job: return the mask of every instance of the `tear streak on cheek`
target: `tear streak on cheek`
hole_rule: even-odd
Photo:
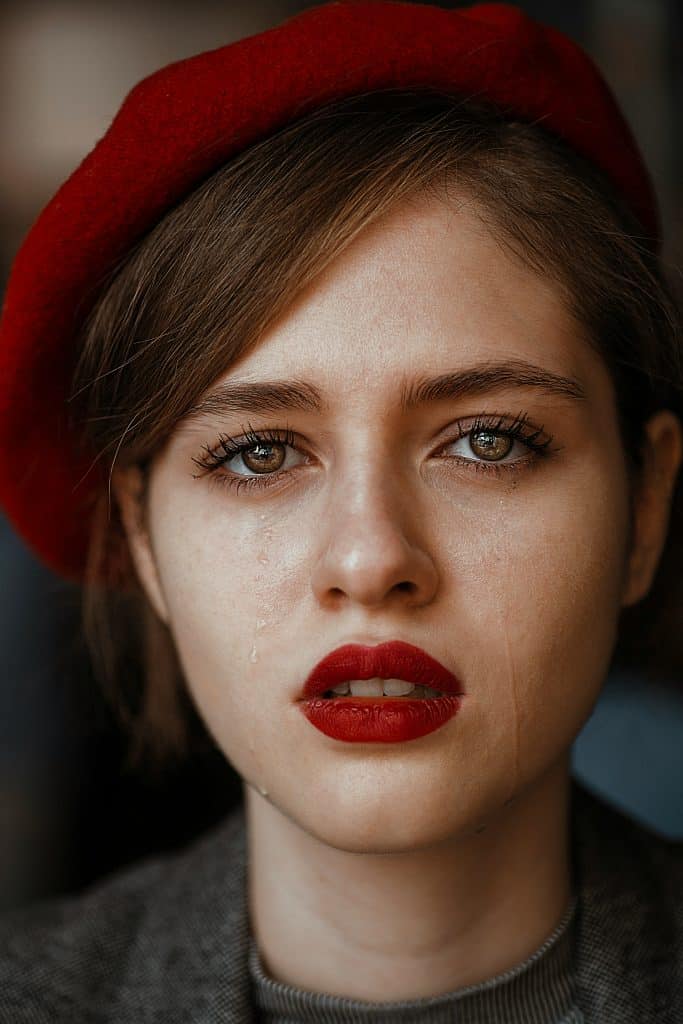
[[[511,708],[511,731],[513,743],[513,761],[510,784],[510,791],[503,805],[505,806],[511,802],[517,789],[519,774],[519,746],[520,742],[519,731],[519,704],[517,690],[517,678],[510,641],[507,611],[503,610],[502,618],[503,632],[506,660],[506,674],[508,682],[507,690],[510,696]]]

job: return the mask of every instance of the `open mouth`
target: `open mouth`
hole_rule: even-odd
[[[393,698],[406,697],[413,699],[431,699],[443,697],[442,691],[400,679],[384,679],[376,677],[371,679],[346,681],[320,694],[324,699],[333,699],[343,697],[365,697],[376,698],[389,697]]]

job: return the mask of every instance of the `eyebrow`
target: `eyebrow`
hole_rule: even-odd
[[[554,396],[581,400],[586,398],[584,389],[578,380],[560,375],[523,360],[479,363],[457,371],[402,382],[399,397],[399,410],[404,413],[424,404],[513,387],[530,387]],[[230,381],[220,384],[189,409],[183,420],[190,421],[206,416],[223,415],[242,411],[265,413],[293,410],[320,413],[329,413],[329,406],[318,389],[310,382],[298,379],[289,380]]]

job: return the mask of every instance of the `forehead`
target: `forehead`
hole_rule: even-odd
[[[402,203],[358,235],[342,254],[330,263],[250,351],[231,367],[221,380],[287,376],[313,381],[332,398],[341,396],[340,387],[373,393],[417,374],[436,373],[485,361],[526,360],[558,374],[585,380],[600,361],[585,339],[581,328],[566,308],[559,285],[531,270],[496,239],[473,201],[421,196]]]

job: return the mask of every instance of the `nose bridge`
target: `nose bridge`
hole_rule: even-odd
[[[368,425],[355,435],[346,448],[340,452],[335,468],[331,499],[331,507],[343,514],[359,514],[383,516],[393,519],[402,519],[402,500],[406,495],[409,484],[406,471],[401,462],[395,439],[386,437],[381,429],[375,435]]]
[[[412,602],[428,600],[436,584],[436,570],[420,530],[419,507],[411,491],[410,480],[388,448],[378,443],[349,453],[338,467],[324,515],[323,540],[312,583],[320,600],[330,593],[344,593],[350,599],[367,605],[381,603],[394,591],[411,595]]]

